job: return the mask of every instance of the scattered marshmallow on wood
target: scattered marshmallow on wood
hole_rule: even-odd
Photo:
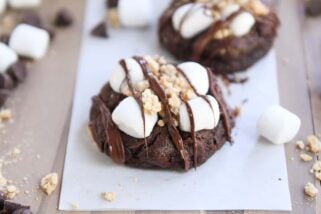
[[[258,121],[257,126],[260,135],[264,137],[270,141],[275,144],[283,144],[291,141],[295,137],[299,130],[301,125],[301,121],[299,117],[279,105],[275,105],[268,108],[261,116]]]
[[[191,108],[193,114],[195,131],[203,130],[205,129],[209,130],[215,128],[217,125],[220,119],[220,111],[219,106],[215,98],[209,95],[206,96],[210,104],[203,98],[202,97],[198,97],[188,101],[188,103]],[[180,108],[179,114],[180,114],[179,126],[181,130],[187,132],[191,132],[191,125],[189,115],[188,113],[186,104],[182,104]]]
[[[8,68],[16,62],[17,62],[18,58],[17,54],[9,47],[5,44],[0,42],[0,73],[2,73],[6,72]]]
[[[7,0],[0,0],[0,13],[1,15],[4,11],[5,12],[7,5]]]
[[[112,119],[119,129],[125,133],[133,137],[141,139],[141,138],[148,137],[151,133],[158,119],[158,115],[149,115],[144,113],[145,117],[145,133],[144,130],[144,123],[141,110],[139,105],[136,100],[132,97],[127,97],[119,103],[119,104],[115,109],[112,114]]]
[[[48,32],[47,31],[30,25],[24,24],[19,24],[14,30],[11,35],[9,42],[9,46],[15,51],[16,51],[19,56],[21,56],[33,59],[39,59],[45,56],[46,53],[49,45],[50,40],[50,36]]]
[[[152,14],[152,0],[119,0],[118,7],[118,12],[120,21],[122,26],[129,27],[143,27],[149,25],[151,20]]]
[[[8,0],[8,2],[11,8],[17,9],[34,8],[40,6],[42,2],[41,0]]]

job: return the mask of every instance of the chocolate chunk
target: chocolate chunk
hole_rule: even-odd
[[[11,90],[11,89],[15,88],[16,85],[15,82],[9,74],[5,73],[4,74],[0,74],[0,89],[6,89]]]
[[[27,75],[27,69],[25,63],[21,62],[17,62],[11,66],[10,67],[7,72],[11,77],[12,79],[18,83],[20,83],[24,81]]]
[[[10,35],[8,34],[4,34],[0,35],[0,42],[4,43],[8,45],[9,43]]]
[[[28,24],[39,28],[43,28],[43,24],[41,18],[38,13],[32,12],[27,12],[23,14],[21,21],[21,23]]]
[[[309,0],[305,2],[305,10],[307,15],[312,16],[316,16],[321,15],[321,0]]]
[[[70,11],[65,8],[64,8],[60,10],[59,10],[56,15],[54,22],[55,25],[59,27],[67,27],[73,24],[73,16]]]
[[[118,7],[118,0],[106,0],[106,7],[113,8]]]
[[[99,23],[96,27],[95,26],[91,32],[92,35],[98,37],[103,38],[107,38],[109,37],[108,33],[107,24],[104,22]]]
[[[10,91],[6,89],[0,89],[0,107],[2,107],[4,105],[10,94]]]

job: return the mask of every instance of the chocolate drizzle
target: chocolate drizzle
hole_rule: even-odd
[[[187,170],[190,168],[190,164],[189,155],[183,144],[183,140],[178,130],[175,125],[174,120],[171,113],[170,108],[167,97],[164,90],[163,89],[158,82],[153,76],[148,66],[148,64],[145,59],[136,56],[134,58],[140,65],[143,71],[145,77],[148,81],[152,90],[159,98],[163,106],[165,114],[165,121],[167,125],[170,135],[181,157],[184,161],[184,169]]]

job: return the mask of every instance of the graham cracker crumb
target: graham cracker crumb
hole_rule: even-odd
[[[313,170],[316,171],[321,171],[321,161],[316,161],[313,166]]]
[[[310,135],[310,137],[309,135],[307,139],[308,141],[308,145],[309,151],[311,151],[313,153],[319,153],[321,150],[321,143],[319,139],[314,135]]]
[[[17,147],[16,147],[12,150],[11,155],[13,156],[17,156],[21,154],[21,150]]]
[[[161,103],[159,100],[158,96],[155,95],[150,89],[146,89],[142,94],[142,100],[145,113],[146,113],[150,115],[154,115],[161,111],[162,107]]]
[[[305,161],[303,162],[308,162],[312,160],[313,158],[309,155],[304,153],[300,155],[301,160]]]
[[[19,191],[16,186],[12,185],[8,185],[6,188],[6,197],[11,200],[14,199],[19,192]]]
[[[316,195],[317,195],[319,191],[318,190],[312,183],[308,182],[305,186],[304,191],[306,195],[312,198],[316,197]]]
[[[304,150],[305,146],[305,145],[303,141],[297,141],[296,143],[296,147],[301,150]]]
[[[41,179],[40,187],[47,195],[51,195],[55,190],[57,186],[58,182],[58,174],[56,173],[50,173]]]
[[[114,192],[104,192],[103,194],[102,192],[102,196],[106,201],[110,202],[113,202],[116,198],[116,193]]]
[[[158,126],[162,127],[166,124],[165,123],[163,120],[159,120],[157,124],[158,124]]]
[[[321,181],[321,172],[315,172],[315,177],[319,180]]]

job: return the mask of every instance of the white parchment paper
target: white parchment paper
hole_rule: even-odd
[[[195,170],[184,173],[165,171],[157,171],[134,169],[114,164],[107,156],[101,153],[96,146],[89,142],[86,129],[91,101],[91,97],[96,94],[108,79],[111,71],[119,59],[135,55],[158,54],[168,56],[159,46],[157,39],[157,20],[160,14],[167,5],[168,0],[154,0],[154,23],[153,27],[138,30],[132,29],[110,30],[110,39],[100,39],[90,36],[90,29],[101,20],[105,13],[104,0],[87,1],[85,24],[79,70],[72,115],[60,200],[59,209],[64,210],[72,210],[71,204],[76,202],[79,206],[79,210],[90,211],[117,210],[269,210],[291,210],[291,205],[288,184],[284,147],[272,145],[259,138],[256,129],[256,122],[259,116],[269,105],[278,103],[277,74],[274,51],[248,71],[249,81],[243,85],[235,85],[231,87],[232,95],[226,97],[231,106],[239,105],[244,99],[248,100],[244,107],[233,134],[235,141],[234,145],[227,144],[203,165]],[[101,198],[101,192],[115,192],[117,196],[115,202],[107,202]]]

